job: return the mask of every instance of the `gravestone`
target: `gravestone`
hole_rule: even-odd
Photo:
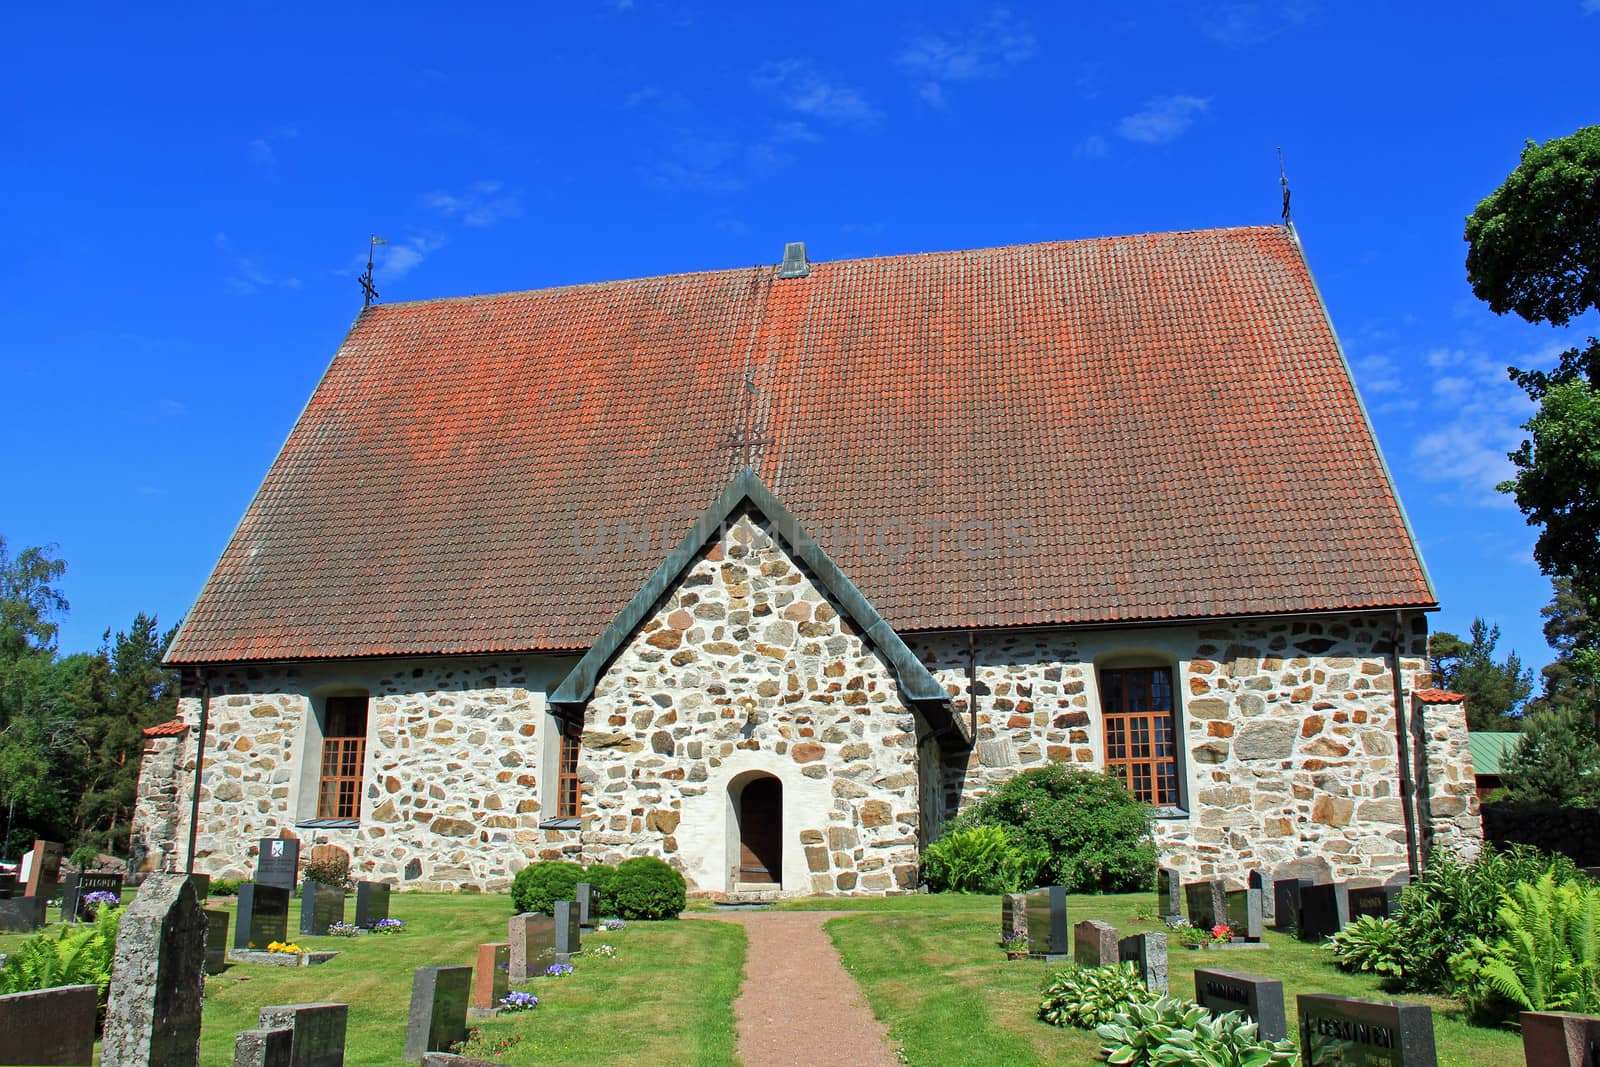
[[[36,840],[30,853],[24,856],[25,871],[21,879],[25,884],[25,895],[53,899],[59,892],[60,867],[64,856],[64,847],[61,843]]]
[[[292,1067],[292,1055],[293,1031],[288,1029],[255,1029],[239,1032],[236,1037],[233,1067]]]
[[[1237,1010],[1257,1023],[1259,1036],[1266,1040],[1278,1040],[1288,1036],[1282,981],[1243,973],[1206,969],[1195,969],[1194,974],[1196,1002],[1216,1014]]]
[[[1303,1067],[1437,1067],[1431,1009],[1421,1005],[1371,1001],[1321,994],[1302,994],[1297,996]]]
[[[203,909],[207,922],[207,931],[205,961],[205,972],[209,975],[221,974],[226,967],[228,946],[229,913],[219,909]]]
[[[1020,931],[1025,942],[1027,934],[1027,899],[1024,893],[1002,894],[1001,905],[1001,935],[1002,940]]]
[[[1155,992],[1164,993],[1168,991],[1168,938],[1165,932],[1135,934],[1118,941],[1119,961],[1133,963],[1137,972],[1147,988]]]
[[[263,1007],[259,1012],[258,1028],[265,1031],[288,1030],[292,1033],[289,1067],[342,1067],[344,1061],[348,1012],[348,1005],[335,1003],[310,1003]]]
[[[1258,889],[1228,891],[1225,896],[1226,904],[1226,921],[1234,937],[1256,942],[1261,940],[1264,928],[1262,891]]]
[[[195,890],[197,898],[203,900],[208,898],[211,879],[209,875],[190,872],[187,876]]]
[[[417,1062],[427,1052],[446,1051],[454,1044],[466,1039],[466,1020],[473,968],[465,966],[446,965],[420,967],[415,972],[403,1058],[409,1062]]]
[[[16,873],[0,871],[0,900],[8,899],[19,894],[20,890]]]
[[[1349,908],[1347,886],[1343,883],[1322,883],[1302,887],[1300,895],[1300,913],[1296,933],[1301,940],[1320,941],[1337,933],[1347,925],[1349,918]]]
[[[1298,934],[1303,892],[1308,887],[1313,884],[1309,879],[1277,877],[1274,883],[1274,917],[1273,928],[1281,932]]]
[[[478,946],[474,969],[473,990],[470,1006],[472,1015],[492,1015],[498,1011],[501,999],[509,992],[510,944],[504,943],[484,943]]]
[[[83,898],[94,892],[110,892],[120,895],[123,885],[123,875],[112,872],[82,872],[68,874],[62,879],[61,911],[62,921],[81,921],[83,917]]]
[[[1227,914],[1226,885],[1222,880],[1211,880],[1183,885],[1190,925],[1207,932],[1220,923]]]
[[[98,987],[79,984],[0,996],[0,1065],[70,1065],[74,1067],[89,1067],[93,1062],[98,996]]]
[[[1173,869],[1159,868],[1157,874],[1158,914],[1164,922],[1182,918],[1184,910],[1184,899],[1180,873]]]
[[[581,933],[578,908],[574,901],[557,901],[553,903],[555,930],[555,943],[554,947],[556,962],[564,964],[570,964],[572,957],[581,951]]]
[[[302,884],[299,924],[299,934],[314,936],[325,935],[330,925],[336,922],[342,923],[344,919],[346,894],[344,888],[307,880]]]
[[[43,926],[46,918],[47,901],[44,897],[22,896],[6,899],[0,899],[0,932],[32,932]]]
[[[272,941],[287,941],[290,890],[276,886],[247,882],[239,886],[237,912],[233,948],[241,950],[250,949],[265,950]]]
[[[1117,964],[1120,960],[1118,932],[1111,924],[1098,920],[1085,920],[1074,925],[1074,961],[1081,966],[1096,967]]]
[[[1066,889],[1060,885],[1031,889],[1026,895],[1027,905],[1026,909],[1029,952],[1047,959],[1065,957],[1069,951],[1066,898]]]
[[[1600,1067],[1600,1017],[1561,1012],[1521,1012],[1519,1018],[1522,1032],[1526,1067]]]
[[[578,905],[579,915],[579,924],[581,929],[593,929],[597,921],[595,913],[596,895],[592,884],[581,882],[575,885],[575,901]]]
[[[298,881],[299,853],[299,841],[280,837],[258,840],[258,856],[255,883],[287,889],[292,893]]]
[[[1375,918],[1390,918],[1397,912],[1403,885],[1386,884],[1377,886],[1348,887],[1347,892],[1349,921],[1366,915]]]
[[[386,883],[361,881],[356,884],[355,903],[355,925],[364,928],[371,928],[376,922],[389,918],[390,886]]]
[[[1257,869],[1249,872],[1247,883],[1248,888],[1260,890],[1261,894],[1263,918],[1264,924],[1276,925],[1276,900],[1274,876],[1268,871]]]
[[[509,961],[510,965],[509,976],[511,982],[523,982],[541,972],[551,961],[555,951],[555,923],[553,918],[537,911],[513,915],[508,924]]]
[[[149,876],[123,914],[116,943],[101,1061],[112,1066],[158,1064],[164,1067],[194,1067],[198,1064],[207,923],[192,885],[182,874],[161,874]]]

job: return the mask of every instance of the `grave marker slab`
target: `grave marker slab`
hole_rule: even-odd
[[[8,899],[19,894],[20,888],[16,874],[8,872],[0,872],[0,899]]]
[[[84,921],[83,898],[94,892],[111,892],[120,895],[123,885],[123,875],[112,872],[82,872],[66,874],[61,883],[61,913],[63,921]]]
[[[1347,925],[1349,920],[1349,907],[1347,887],[1344,883],[1323,883],[1302,887],[1300,895],[1300,912],[1296,933],[1301,940],[1320,941],[1337,933]]]
[[[348,1005],[335,1003],[309,1003],[263,1007],[259,1012],[258,1028],[266,1031],[286,1029],[292,1033],[290,1067],[342,1067],[344,1060],[348,1014]]]
[[[555,957],[557,963],[570,964],[572,957],[581,951],[581,931],[577,904],[573,901],[557,901],[553,903],[555,928]]]
[[[183,874],[150,875],[123,914],[115,951],[101,1060],[108,1065],[160,1064],[164,1067],[198,1067],[207,923],[192,885]]]
[[[553,959],[555,948],[555,924],[553,918],[537,912],[517,914],[509,919],[508,930],[510,981],[523,982],[541,972]]]
[[[1277,931],[1297,934],[1302,905],[1302,898],[1305,888],[1313,884],[1309,879],[1297,878],[1276,878],[1274,884],[1274,919],[1273,926]]]
[[[1082,966],[1097,967],[1120,963],[1118,932],[1111,924],[1098,920],[1085,920],[1074,925],[1074,961]]]
[[[595,915],[596,894],[593,887],[590,883],[580,882],[575,885],[575,901],[578,905],[579,915],[579,924],[581,929],[594,929],[597,919]]]
[[[423,966],[415,972],[403,1058],[409,1062],[419,1061],[426,1052],[446,1051],[455,1043],[465,1040],[467,1012],[473,968],[459,965]]]
[[[1195,969],[1194,976],[1197,1003],[1217,1014],[1237,1010],[1257,1023],[1259,1036],[1264,1039],[1277,1040],[1287,1037],[1287,1026],[1282,981],[1244,973],[1206,969]]]
[[[1019,930],[1026,938],[1028,925],[1027,920],[1027,896],[1021,893],[1002,895],[1001,907],[1000,936],[1002,940]]]
[[[346,893],[342,886],[334,886],[308,880],[302,884],[299,923],[299,934],[315,936],[325,935],[329,926],[336,922],[342,923],[344,919]]]
[[[240,1031],[236,1037],[233,1067],[291,1067],[293,1033],[290,1029],[256,1030]]]
[[[1521,1012],[1520,1017],[1526,1067],[1600,1067],[1600,1017],[1561,1012]]]
[[[1168,938],[1164,931],[1132,935],[1118,941],[1119,961],[1132,962],[1147,988],[1155,992],[1164,993],[1168,991]]]
[[[1319,994],[1302,994],[1297,997],[1303,1060],[1303,1067],[1437,1067],[1431,1011],[1427,1006],[1373,1001]]]
[[[247,882],[239,886],[237,912],[233,948],[240,950],[252,949],[265,950],[272,941],[287,941],[290,890],[277,886]]]
[[[0,900],[0,931],[9,932],[32,932],[43,926],[46,918],[47,901],[44,897],[22,896]]]
[[[53,899],[59,892],[60,867],[64,856],[64,846],[60,843],[41,840],[36,840],[30,853],[24,857],[25,871],[20,878],[26,884],[25,895]]]
[[[1347,892],[1349,921],[1363,916],[1370,916],[1376,918],[1389,918],[1396,914],[1403,886],[1390,884],[1376,886],[1348,887]]]
[[[1031,889],[1026,895],[1027,903],[1026,912],[1030,954],[1047,958],[1064,956],[1069,952],[1066,895],[1066,889],[1060,885]]]
[[[1183,885],[1189,921],[1196,928],[1208,931],[1223,921],[1227,913],[1226,884],[1219,879]]]
[[[1258,889],[1228,891],[1225,896],[1226,906],[1226,921],[1235,937],[1257,942],[1262,939],[1264,926],[1262,891]]]
[[[296,839],[270,838],[258,840],[258,855],[255,882],[288,890],[292,892],[298,881],[299,853],[299,843]]]
[[[389,918],[390,896],[390,886],[386,883],[363,881],[356,883],[355,918],[355,925],[365,928],[371,928],[376,922]]]
[[[93,985],[66,986],[0,996],[0,1064],[87,1067],[92,1064],[99,990]]]
[[[1261,890],[1263,920],[1265,924],[1276,926],[1276,898],[1274,877],[1270,872],[1258,869],[1248,872],[1247,888]]]
[[[219,909],[203,909],[207,920],[207,928],[205,962],[205,973],[210,975],[221,974],[226,967],[228,946],[229,913]]]
[[[474,969],[473,990],[470,1006],[473,1013],[492,1015],[498,1011],[501,999],[509,992],[510,946],[508,942],[482,944],[478,946]]]
[[[1161,919],[1167,921],[1182,917],[1184,912],[1184,898],[1180,872],[1172,869],[1160,868],[1157,873],[1158,912]]]

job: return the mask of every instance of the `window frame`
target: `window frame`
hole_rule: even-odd
[[[582,749],[581,744],[581,729],[572,724],[564,724],[560,734],[556,766],[556,819],[580,819],[583,815],[583,789],[580,773]]]
[[[322,702],[322,732],[316,794],[316,819],[345,822],[360,822],[364,789],[366,748],[371,709],[369,694],[328,695]],[[360,704],[360,733],[351,733],[352,704]],[[342,726],[343,733],[330,732],[335,725]]]
[[[1122,781],[1136,797],[1163,812],[1178,813],[1185,811],[1185,780],[1180,727],[1180,703],[1176,685],[1177,670],[1170,664],[1133,664],[1102,667],[1098,670],[1098,695],[1101,717],[1104,771]],[[1139,708],[1129,681],[1141,675],[1145,708]],[[1137,730],[1143,728],[1145,755],[1132,755]],[[1157,672],[1165,676],[1166,707],[1159,707]],[[1123,740],[1118,755],[1114,755],[1114,738],[1119,732]],[[1145,795],[1141,795],[1140,769],[1147,771]],[[1111,709],[1111,694],[1115,692],[1119,707]]]

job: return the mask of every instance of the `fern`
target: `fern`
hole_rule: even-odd
[[[933,889],[966,893],[1008,893],[1033,885],[1040,869],[1048,858],[1046,854],[1023,850],[1012,843],[1003,829],[992,824],[953,830],[926,849],[924,860],[924,874]]]
[[[1492,943],[1477,937],[1450,962],[1471,1014],[1480,1018],[1506,1018],[1516,1009],[1535,1011],[1569,1011],[1591,1014],[1600,1009],[1600,889],[1586,881],[1559,882],[1554,871],[1548,871],[1535,881],[1517,883],[1503,894],[1497,917],[1501,933]]]
[[[92,925],[64,925],[54,934],[41,934],[24,941],[6,960],[0,971],[0,994],[33,991],[67,985],[96,985],[103,1006],[109,987],[117,934],[122,914],[121,908],[102,908]]]

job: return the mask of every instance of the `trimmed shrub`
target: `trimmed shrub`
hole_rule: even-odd
[[[531,864],[518,872],[513,881],[511,891],[512,902],[515,913],[536,912],[552,914],[554,901],[574,899],[576,883],[583,880],[584,869],[577,864],[563,861],[549,861]]]
[[[655,919],[676,918],[686,905],[686,882],[682,875],[660,859],[653,857],[637,857],[617,864],[612,887],[611,903],[623,919]]]
[[[979,826],[998,826],[1021,851],[1043,853],[1046,857],[1030,884],[1060,884],[1072,892],[1147,892],[1155,877],[1156,852],[1151,833],[1152,808],[1138,801],[1120,780],[1105,774],[1053,764],[1019,773],[951,823],[952,831]]]
[[[240,884],[237,880],[225,879],[213,879],[209,885],[208,895],[214,897],[230,897],[237,896]]]
[[[1001,827],[990,825],[951,830],[925,850],[922,874],[933,890],[966,893],[994,894],[1016,892],[1019,888],[1033,886],[1039,869],[1049,859],[1045,853],[1025,851],[1013,845]]]
[[[616,874],[616,868],[610,865],[596,863],[585,868],[583,876],[579,881],[587,882],[593,887],[595,895],[594,908],[597,916],[615,910],[613,898]]]

